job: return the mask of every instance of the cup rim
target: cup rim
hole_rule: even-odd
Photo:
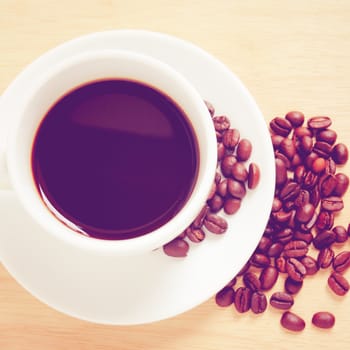
[[[44,72],[40,80],[35,85],[31,94],[21,109],[17,119],[10,131],[9,136],[7,154],[7,164],[11,182],[22,204],[35,220],[49,233],[66,242],[83,249],[88,249],[100,253],[127,255],[149,252],[160,247],[180,234],[194,219],[206,201],[215,175],[216,165],[216,137],[214,128],[209,112],[197,90],[176,70],[160,60],[143,54],[121,50],[112,49],[84,53],[76,55],[63,61]],[[33,188],[28,188],[28,181],[24,181],[23,177],[18,171],[18,141],[17,134],[21,126],[21,121],[32,100],[37,97],[38,91],[52,82],[68,68],[75,67],[83,62],[90,62],[106,58],[111,59],[120,59],[129,60],[135,64],[143,64],[169,79],[181,87],[188,97],[188,100],[198,112],[202,119],[203,128],[205,132],[206,146],[204,151],[199,145],[200,157],[205,156],[207,168],[204,172],[202,181],[197,181],[190,196],[177,215],[155,230],[142,236],[123,240],[104,240],[86,236],[78,233],[67,227],[55,217],[42,201],[35,187],[37,204],[33,205]],[[30,183],[35,186],[33,178],[32,177]],[[57,96],[56,101],[61,97]]]

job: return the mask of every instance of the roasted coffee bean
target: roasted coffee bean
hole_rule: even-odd
[[[212,117],[213,117],[215,113],[215,109],[211,102],[204,100],[204,102],[211,116]]]
[[[302,159],[298,153],[296,153],[293,158],[292,161],[292,167],[293,169],[302,164]]]
[[[246,272],[243,277],[243,282],[246,287],[250,289],[254,292],[260,290],[261,286],[261,283],[257,275],[252,272]]]
[[[307,203],[302,206],[299,206],[296,211],[296,220],[297,218],[298,222],[303,223],[309,222],[310,220],[313,216],[315,211],[315,207],[310,203]]]
[[[317,174],[316,174],[311,171],[307,171],[303,180],[303,184],[302,184],[304,188],[309,190],[313,189],[316,185],[318,181],[318,177]]]
[[[343,201],[341,197],[333,196],[325,198],[324,197],[321,201],[321,205],[322,209],[333,212],[334,211],[338,211],[342,210],[344,206]]]
[[[233,279],[228,282],[226,286],[228,287],[232,287],[231,288],[235,286],[237,282],[237,277],[234,277]]]
[[[334,243],[336,238],[336,234],[333,231],[329,230],[324,230],[315,236],[313,242],[314,246],[318,249],[322,249],[330,246]]]
[[[327,268],[332,264],[334,257],[334,251],[330,248],[327,247],[319,251],[317,259],[317,263],[319,268],[323,268],[323,269]]]
[[[222,160],[220,164],[221,170],[224,176],[229,177],[231,176],[232,172],[232,168],[233,166],[237,161],[236,157],[233,155],[226,155]]]
[[[343,226],[339,225],[335,227],[334,226],[333,231],[336,235],[336,242],[338,243],[342,243],[348,240],[348,234],[346,228]]]
[[[279,151],[275,151],[275,159],[281,159],[285,165],[287,169],[290,169],[291,167],[291,162],[284,154]]]
[[[281,143],[284,138],[283,136],[279,135],[273,135],[272,134],[271,139],[273,146],[273,148],[276,150],[278,150]]]
[[[282,201],[289,201],[293,200],[299,195],[300,189],[301,189],[299,184],[295,182],[291,181],[292,182],[288,182],[281,190],[279,196]]]
[[[224,202],[224,210],[226,214],[231,215],[235,214],[240,208],[241,204],[241,200],[237,198],[227,198]]]
[[[331,229],[334,223],[334,215],[332,212],[324,211],[324,210],[319,213],[316,223],[316,226],[319,231],[327,230]]]
[[[219,195],[215,194],[211,199],[207,201],[208,205],[209,205],[210,209],[211,212],[216,213],[222,209],[224,204],[224,202],[223,198]]]
[[[223,218],[222,217],[217,215],[217,214],[208,213],[204,221],[204,226],[211,232],[215,234],[221,234],[225,233],[228,227],[227,221]]]
[[[241,199],[246,195],[246,189],[244,183],[234,180],[230,178],[231,179],[228,179],[227,185],[228,191],[233,197]]]
[[[252,146],[251,142],[247,139],[241,139],[238,144],[236,152],[237,152],[237,159],[241,161],[245,161],[249,159],[251,155],[252,150]]]
[[[280,273],[284,273],[287,272],[286,265],[286,260],[283,256],[279,256],[281,257],[276,258],[275,263],[276,267]]]
[[[336,164],[340,164],[341,165],[346,163],[348,159],[348,149],[346,145],[342,143],[337,143],[339,144],[335,145],[332,151],[331,156],[333,160],[334,160]]]
[[[304,165],[300,165],[295,169],[293,178],[295,182],[299,183],[297,184],[301,184],[305,181],[304,180],[306,174],[306,170]]]
[[[307,124],[309,128],[318,130],[319,129],[325,129],[329,127],[332,123],[331,118],[330,118],[327,116],[316,116],[318,117],[313,117],[308,120]]]
[[[287,277],[285,281],[284,286],[286,292],[293,295],[293,294],[297,294],[301,289],[303,285],[303,281],[295,281],[289,277]]]
[[[293,239],[296,240],[300,240],[305,242],[309,245],[313,240],[313,235],[309,232],[307,232],[295,231],[293,235]]]
[[[320,190],[319,192],[318,186],[316,186],[310,190],[310,203],[314,205],[315,208],[319,205],[321,197],[320,194]]]
[[[284,246],[283,244],[279,242],[274,242],[270,247],[267,252],[267,255],[270,257],[278,257],[282,252],[284,248]]]
[[[266,267],[270,265],[270,258],[264,255],[259,253],[254,253],[256,254],[253,254],[250,260],[250,263],[254,266],[261,268],[262,268]]]
[[[293,305],[294,304],[294,300],[293,296],[287,293],[283,292],[276,292],[272,294],[270,298],[270,305],[274,307],[279,309],[286,310],[290,309]]]
[[[296,199],[295,200],[295,206],[297,207],[301,207],[310,202],[310,195],[309,191],[305,190],[306,189],[301,189]]]
[[[202,242],[205,238],[205,232],[200,228],[196,228],[190,227],[185,230],[186,235],[190,241],[195,242],[193,243],[198,243]]]
[[[315,173],[317,174],[322,173],[325,169],[327,164],[325,159],[320,157],[320,158],[315,159],[313,163],[312,164],[311,170]]]
[[[311,136],[305,135],[300,138],[298,145],[298,152],[303,156],[309,155],[313,148],[313,140]]]
[[[306,275],[312,275],[316,274],[319,269],[317,262],[313,257],[309,256],[306,256],[301,259],[301,263],[303,264],[306,270]]]
[[[273,219],[278,223],[286,223],[290,220],[291,214],[291,212],[286,212],[282,210],[281,210],[277,212],[273,212],[272,215]]]
[[[337,180],[335,175],[331,174],[327,174],[321,179],[320,180],[320,195],[321,193],[322,197],[326,197],[330,196],[333,192],[337,184]]]
[[[346,192],[348,188],[349,184],[349,180],[348,176],[342,173],[339,173],[335,175],[336,179],[336,183],[337,182],[333,192],[333,195],[340,197],[342,197]]]
[[[294,137],[299,138],[303,137],[304,136],[308,136],[312,137],[313,135],[312,131],[308,128],[304,126],[299,126],[301,127],[297,127],[294,131]]]
[[[312,320],[312,324],[319,328],[328,329],[333,327],[335,323],[335,317],[332,313],[323,311],[322,312],[318,312],[313,315]]]
[[[262,313],[266,310],[267,306],[267,299],[264,293],[260,292],[254,292],[251,297],[251,309],[253,313],[257,314]]]
[[[225,130],[229,129],[230,125],[230,121],[228,117],[223,115],[221,116],[217,116],[213,117],[214,126],[216,131],[221,132],[225,131]]]
[[[292,240],[293,236],[293,232],[290,228],[286,228],[282,230],[277,232],[274,236],[275,241],[279,242],[283,244],[286,244]]]
[[[314,144],[313,151],[321,157],[324,158],[328,158],[330,155],[332,151],[332,147],[329,143],[321,141],[318,141]]]
[[[293,210],[294,206],[295,208],[295,201],[293,200],[288,200],[290,201],[285,201],[283,205],[283,206],[286,211],[290,211]]]
[[[169,242],[163,246],[163,250],[166,255],[173,257],[186,257],[189,250],[189,244],[183,239],[179,238],[175,238],[175,239]]]
[[[226,151],[225,147],[222,142],[218,142],[217,145],[217,157],[218,161],[221,161],[224,157],[226,153]]]
[[[229,306],[234,302],[235,294],[234,290],[230,287],[227,286],[222,289],[216,294],[215,299],[217,305],[222,307],[226,307]]]
[[[287,169],[284,162],[280,159],[276,158],[278,159],[275,159],[276,171],[276,185],[279,186],[283,185],[286,182],[287,178]]]
[[[305,242],[301,240],[294,240],[285,245],[284,250],[284,255],[289,258],[300,258],[304,256],[308,253],[308,244]]]
[[[279,148],[281,152],[282,153],[290,160],[292,160],[296,152],[296,148],[295,144],[293,140],[288,138],[284,138],[281,143]]]
[[[216,192],[216,184],[217,183],[213,182],[209,193],[207,198],[208,200],[208,201],[212,199],[214,196]]]
[[[294,128],[296,128],[302,125],[303,125],[304,121],[305,118],[303,113],[298,111],[289,111],[285,116],[285,117],[291,124]]]
[[[339,273],[333,271],[329,277],[328,280],[328,284],[331,290],[336,294],[340,296],[344,295],[348,292],[349,288],[349,283],[345,277]]]
[[[350,266],[350,251],[343,251],[336,255],[333,261],[333,269],[337,272],[343,272],[349,268]]]
[[[226,197],[228,192],[227,187],[227,179],[222,179],[224,180],[221,180],[219,184],[217,186],[216,190],[219,195],[224,198]]]
[[[304,160],[304,165],[305,163],[306,168],[311,170],[312,168],[312,166],[315,160],[319,157],[317,153],[312,151],[311,153],[306,156]]]
[[[300,317],[296,314],[289,311],[287,311],[283,313],[283,314],[280,322],[283,327],[291,331],[297,332],[302,331],[305,327],[305,321]]]
[[[282,207],[282,202],[279,198],[275,197],[274,197],[271,211],[274,212],[279,211]]]
[[[259,242],[258,246],[256,250],[256,252],[264,254],[267,253],[267,252],[270,247],[272,243],[272,240],[269,238],[265,236],[262,236]]]
[[[248,171],[245,166],[244,163],[240,162],[235,162],[237,163],[233,164],[232,171],[232,175],[234,179],[241,182],[245,182],[247,180],[248,176]]]
[[[192,224],[192,227],[195,228],[201,228],[203,226],[205,218],[209,210],[209,206],[207,205],[205,205],[201,210],[200,212],[195,219]]]
[[[229,129],[225,131],[224,131],[222,139],[222,141],[225,147],[229,149],[234,149],[238,143],[240,138],[240,134],[238,130],[236,129]]]
[[[260,170],[259,166],[255,163],[250,163],[248,171],[248,188],[250,189],[254,189],[258,186],[260,179]]]
[[[252,293],[250,289],[246,287],[241,287],[236,290],[235,295],[234,304],[236,309],[239,313],[243,313],[248,311],[250,309],[251,303],[251,299]]]
[[[303,280],[303,279],[307,272],[305,266],[298,260],[294,258],[288,258],[286,262],[286,270],[289,276],[289,277],[298,282]]]
[[[316,134],[316,139],[317,141],[321,141],[329,143],[331,145],[333,145],[335,142],[337,138],[337,136],[336,132],[330,129],[324,129],[326,130],[322,130]]]
[[[292,124],[286,119],[279,117],[277,117],[272,120],[271,119],[270,126],[271,130],[272,130],[277,134],[285,137],[288,136],[288,135],[292,129]]]
[[[260,286],[262,290],[270,290],[275,284],[278,278],[278,271],[276,267],[272,266],[266,266],[261,272],[259,279],[261,284]]]

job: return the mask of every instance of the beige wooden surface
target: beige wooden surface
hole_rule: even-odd
[[[239,76],[254,96],[267,120],[293,109],[303,110],[307,116],[322,114],[331,115],[340,140],[350,145],[350,1],[258,0],[235,1],[231,0],[171,0],[93,0],[0,0],[0,94],[21,69],[39,55],[68,39],[94,31],[124,28],[141,28],[169,33],[194,42],[221,60]],[[279,326],[280,312],[270,309],[262,317],[251,314],[238,315],[232,308],[219,309],[212,299],[199,307],[175,318],[149,325],[129,327],[118,327],[95,325],[65,316],[40,303],[20,287],[0,265],[0,350],[35,349],[95,349],[202,349],[262,349],[267,347],[279,349],[305,349],[348,348],[350,344],[350,296],[341,299],[332,295],[326,287],[326,272],[307,279],[305,286],[297,298],[293,309],[307,320],[307,328],[300,334],[290,334]],[[332,310],[337,317],[336,326],[330,331],[322,331],[310,326],[311,315],[318,310]],[[350,220],[350,195],[346,195],[346,208],[336,222],[346,225]],[[350,241],[344,247],[350,250]],[[350,172],[348,165],[343,171]],[[350,278],[350,270],[345,275]]]

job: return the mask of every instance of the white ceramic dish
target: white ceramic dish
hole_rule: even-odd
[[[229,219],[229,230],[224,236],[208,235],[206,240],[200,244],[192,245],[188,258],[176,259],[165,256],[161,250],[131,257],[99,256],[85,250],[76,249],[46,233],[31,220],[19,203],[12,191],[7,190],[5,183],[0,193],[0,258],[5,267],[21,285],[40,300],[63,313],[92,322],[120,325],[148,323],[171,317],[195,307],[210,298],[236,274],[251,255],[260,239],[269,216],[274,190],[274,158],[268,130],[263,118],[252,97],[235,75],[220,62],[198,47],[179,39],[161,34],[143,31],[124,30],[91,34],[68,42],[46,53],[25,69],[7,89],[0,100],[0,142],[5,139],[8,120],[2,111],[16,103],[16,97],[26,93],[25,79],[35,79],[43,66],[55,63],[59,60],[81,52],[104,48],[126,49],[153,56],[169,64],[186,76],[205,99],[211,101],[219,114],[227,114],[235,127],[240,130],[241,136],[252,140],[254,149],[251,160],[260,165],[261,179],[257,189],[248,193],[239,212]]]

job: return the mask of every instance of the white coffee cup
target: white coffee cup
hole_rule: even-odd
[[[5,148],[0,155],[0,183],[9,183],[11,188],[15,191],[23,206],[35,221],[39,224],[50,234],[80,249],[88,249],[97,253],[106,254],[129,255],[147,252],[160,247],[180,234],[194,219],[204,204],[207,198],[214,179],[217,159],[216,150],[216,137],[211,117],[201,97],[193,86],[178,72],[165,63],[151,57],[122,50],[102,50],[77,55],[63,61],[59,64],[51,67],[43,67],[43,73],[36,82],[31,82],[31,89],[26,96],[19,97],[17,107],[4,111],[12,120]],[[88,82],[111,78],[122,78],[139,81],[156,88],[172,98],[183,110],[188,117],[197,137],[199,152],[199,169],[196,183],[190,197],[178,214],[165,224],[154,231],[139,237],[123,240],[101,240],[85,236],[77,233],[55,217],[43,202],[38,192],[33,178],[31,164],[31,154],[33,141],[37,130],[46,113],[55,102],[66,93],[76,87]]]

